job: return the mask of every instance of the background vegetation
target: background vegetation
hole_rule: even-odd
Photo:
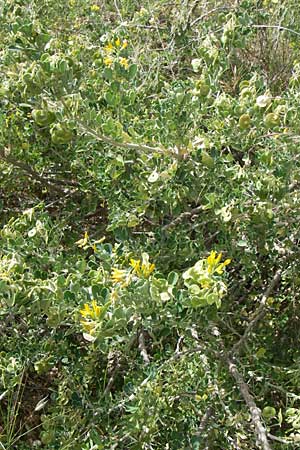
[[[0,5],[0,199],[1,219],[0,242],[0,446],[3,450],[40,448],[61,450],[132,449],[295,449],[300,447],[299,259],[300,183],[299,141],[300,137],[300,22],[298,1],[256,0],[171,0],[98,0],[1,0]]]

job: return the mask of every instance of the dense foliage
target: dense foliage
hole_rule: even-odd
[[[300,139],[300,18],[297,0],[225,0],[147,0],[142,4],[136,0],[1,0],[0,5],[0,212],[0,448],[24,450],[38,448],[58,450],[137,449],[295,449],[300,447],[299,255],[300,185],[299,143]]]

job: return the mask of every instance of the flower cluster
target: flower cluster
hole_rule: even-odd
[[[92,6],[91,4],[90,10],[93,12],[99,12],[100,10],[100,6],[99,6],[95,4],[93,4]]]
[[[224,273],[224,269],[231,261],[231,259],[227,259],[222,263],[220,263],[222,256],[222,252],[217,255],[215,251],[212,251],[206,260],[207,267],[208,273],[212,274],[216,272],[216,273],[220,275]]]
[[[101,327],[101,322],[111,302],[107,302],[106,304],[99,306],[95,300],[92,300],[91,305],[85,303],[83,309],[80,310],[80,313],[83,319],[81,323],[85,332],[92,336],[96,333],[97,328]]]
[[[122,287],[126,287],[130,282],[131,281],[130,272],[124,269],[119,269],[115,267],[112,269],[111,279],[114,284],[122,283]]]
[[[133,269],[133,273],[134,273],[139,277],[148,278],[154,270],[155,268],[155,264],[151,263],[149,263],[149,257],[147,254],[143,254],[142,261],[140,260],[131,259],[130,261],[130,265]]]
[[[188,290],[192,306],[197,307],[202,307],[207,305],[216,304],[217,307],[220,307],[222,298],[225,294],[227,290],[226,284],[219,278],[224,272],[224,268],[232,261],[228,259],[221,263],[222,253],[218,254],[213,250],[208,257],[200,260],[192,267],[185,272],[183,274],[184,283]]]
[[[119,37],[115,41],[111,41],[103,48],[104,54],[103,61],[105,66],[110,67],[116,62],[118,62],[120,66],[127,70],[129,68],[129,64],[128,59],[123,56],[120,55],[121,52],[127,48],[128,44],[127,40],[121,41]]]
[[[130,259],[130,264],[131,268],[125,269],[112,268],[111,280],[115,284],[121,283],[121,287],[125,287],[129,285],[133,277],[135,276],[139,278],[147,278],[151,275],[155,268],[154,264],[149,262],[149,255],[143,252],[142,260]]]

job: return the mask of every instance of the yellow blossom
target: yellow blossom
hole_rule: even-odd
[[[92,335],[95,329],[95,324],[93,322],[85,321],[81,321],[81,324],[83,328],[87,333]]]
[[[96,12],[100,11],[100,7],[97,5],[95,4],[90,7],[90,8],[92,12]]]
[[[127,40],[124,40],[121,48],[124,49],[126,49],[128,45],[128,44]]]
[[[208,273],[212,274],[215,272],[219,274],[222,274],[224,270],[224,267],[228,265],[231,261],[230,259],[226,259],[223,263],[219,264],[222,257],[222,253],[221,252],[217,255],[215,251],[212,251],[206,260]]]
[[[222,255],[222,253],[219,253],[218,257],[215,251],[211,251],[211,252],[206,261],[207,261],[208,271],[210,273],[212,273],[216,265],[220,262]]]
[[[155,268],[155,264],[151,263],[153,264],[142,264],[142,271],[145,277],[149,277],[152,272],[153,272]]]
[[[109,54],[111,54],[114,50],[114,45],[110,42],[104,47],[104,51]]]
[[[102,320],[104,316],[112,302],[110,301],[103,305],[98,305],[96,301],[92,299],[91,305],[86,303],[80,311],[81,316],[84,319],[80,321],[84,331],[90,335],[90,338],[99,330],[102,324]],[[90,340],[92,339],[87,339]]]
[[[140,266],[141,262],[140,260],[130,259],[130,265],[133,269],[133,272],[140,273]]]
[[[223,263],[219,264],[217,268],[216,267],[216,271],[218,274],[222,274],[224,270],[224,267],[228,265],[229,263],[230,265],[231,259],[226,259]]]
[[[94,319],[94,320],[100,317],[102,311],[102,307],[98,305],[97,304],[95,300],[92,300],[92,308],[87,304],[88,303],[84,304],[84,308],[81,310],[80,311],[81,315],[86,318]]]
[[[78,247],[82,247],[81,248],[86,246],[88,242],[89,238],[89,236],[87,232],[85,232],[84,237],[84,238],[77,241],[76,244]]]
[[[129,66],[128,60],[127,58],[121,57],[119,60],[120,65],[124,67],[127,70]]]
[[[116,268],[112,268],[112,271],[111,278],[114,284],[115,283],[125,282],[125,281],[127,277],[127,271],[125,270],[120,269]]]
[[[113,58],[110,56],[108,56],[103,59],[104,65],[109,66],[107,67],[111,67],[113,63]]]
[[[131,259],[130,261],[130,265],[133,269],[133,273],[136,273],[139,277],[143,277],[148,278],[154,270],[155,268],[155,264],[153,264],[149,263],[149,257],[147,254],[143,254],[143,257],[142,262],[139,260]]]
[[[117,38],[115,42],[115,44],[118,48],[121,44],[120,38]]]

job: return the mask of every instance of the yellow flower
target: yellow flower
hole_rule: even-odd
[[[111,67],[113,63],[113,58],[110,56],[108,56],[104,58],[103,61],[105,66]]]
[[[133,272],[140,273],[140,265],[141,261],[140,260],[130,259],[130,265],[133,269]]]
[[[90,7],[90,8],[92,12],[96,12],[100,11],[100,7],[97,5],[95,4]]]
[[[226,259],[223,263],[219,264],[220,265],[216,268],[216,272],[219,274],[222,274],[224,271],[224,267],[228,265],[229,263],[230,265],[231,259]]]
[[[226,259],[223,263],[219,264],[222,257],[222,253],[221,252],[217,255],[215,251],[212,251],[206,260],[208,273],[212,274],[215,272],[219,274],[222,274],[224,270],[224,267],[231,263],[231,259]]]
[[[84,237],[84,238],[77,241],[76,244],[77,246],[82,248],[83,247],[87,245],[89,238],[89,236],[87,232],[85,232]]]
[[[128,59],[123,57],[120,57],[119,62],[121,66],[122,66],[127,70],[129,66]]]
[[[153,272],[155,268],[155,264],[151,263],[153,264],[142,264],[142,270],[143,274],[145,277],[149,277],[152,272]]]
[[[84,308],[81,310],[80,311],[81,315],[86,318],[94,319],[94,320],[100,317],[102,311],[102,307],[98,305],[97,304],[95,300],[92,300],[92,308],[86,303],[85,305],[84,303]]]
[[[215,251],[211,251],[211,252],[207,259],[208,272],[211,273],[213,272],[215,266],[220,262],[222,255],[222,253],[219,253],[218,257]]]
[[[155,264],[150,264],[149,261],[149,256],[145,253],[144,252],[142,260],[142,264],[141,265],[141,260],[137,260],[133,259],[130,260],[130,265],[133,269],[133,273],[136,273],[139,277],[143,277],[148,278],[155,268]]]
[[[121,48],[124,49],[126,49],[128,45],[128,44],[127,40],[124,40]]]
[[[103,318],[108,309],[112,302],[110,301],[103,305],[99,306],[95,300],[92,300],[91,305],[85,303],[83,309],[79,311],[82,317],[84,319],[80,321],[83,328],[85,332],[89,334],[91,338],[101,327]]]
[[[110,42],[104,47],[104,51],[109,54],[111,54],[114,50],[114,45]]]
[[[113,282],[114,283],[118,283],[123,282],[126,280],[127,276],[127,271],[125,270],[120,269],[116,268],[112,268],[112,271],[111,278]]]
[[[115,40],[115,44],[118,48],[121,44],[120,38],[117,38],[116,42]]]
[[[92,322],[86,321],[82,321],[80,322],[84,330],[88,333],[92,335],[95,329],[95,324]]]

